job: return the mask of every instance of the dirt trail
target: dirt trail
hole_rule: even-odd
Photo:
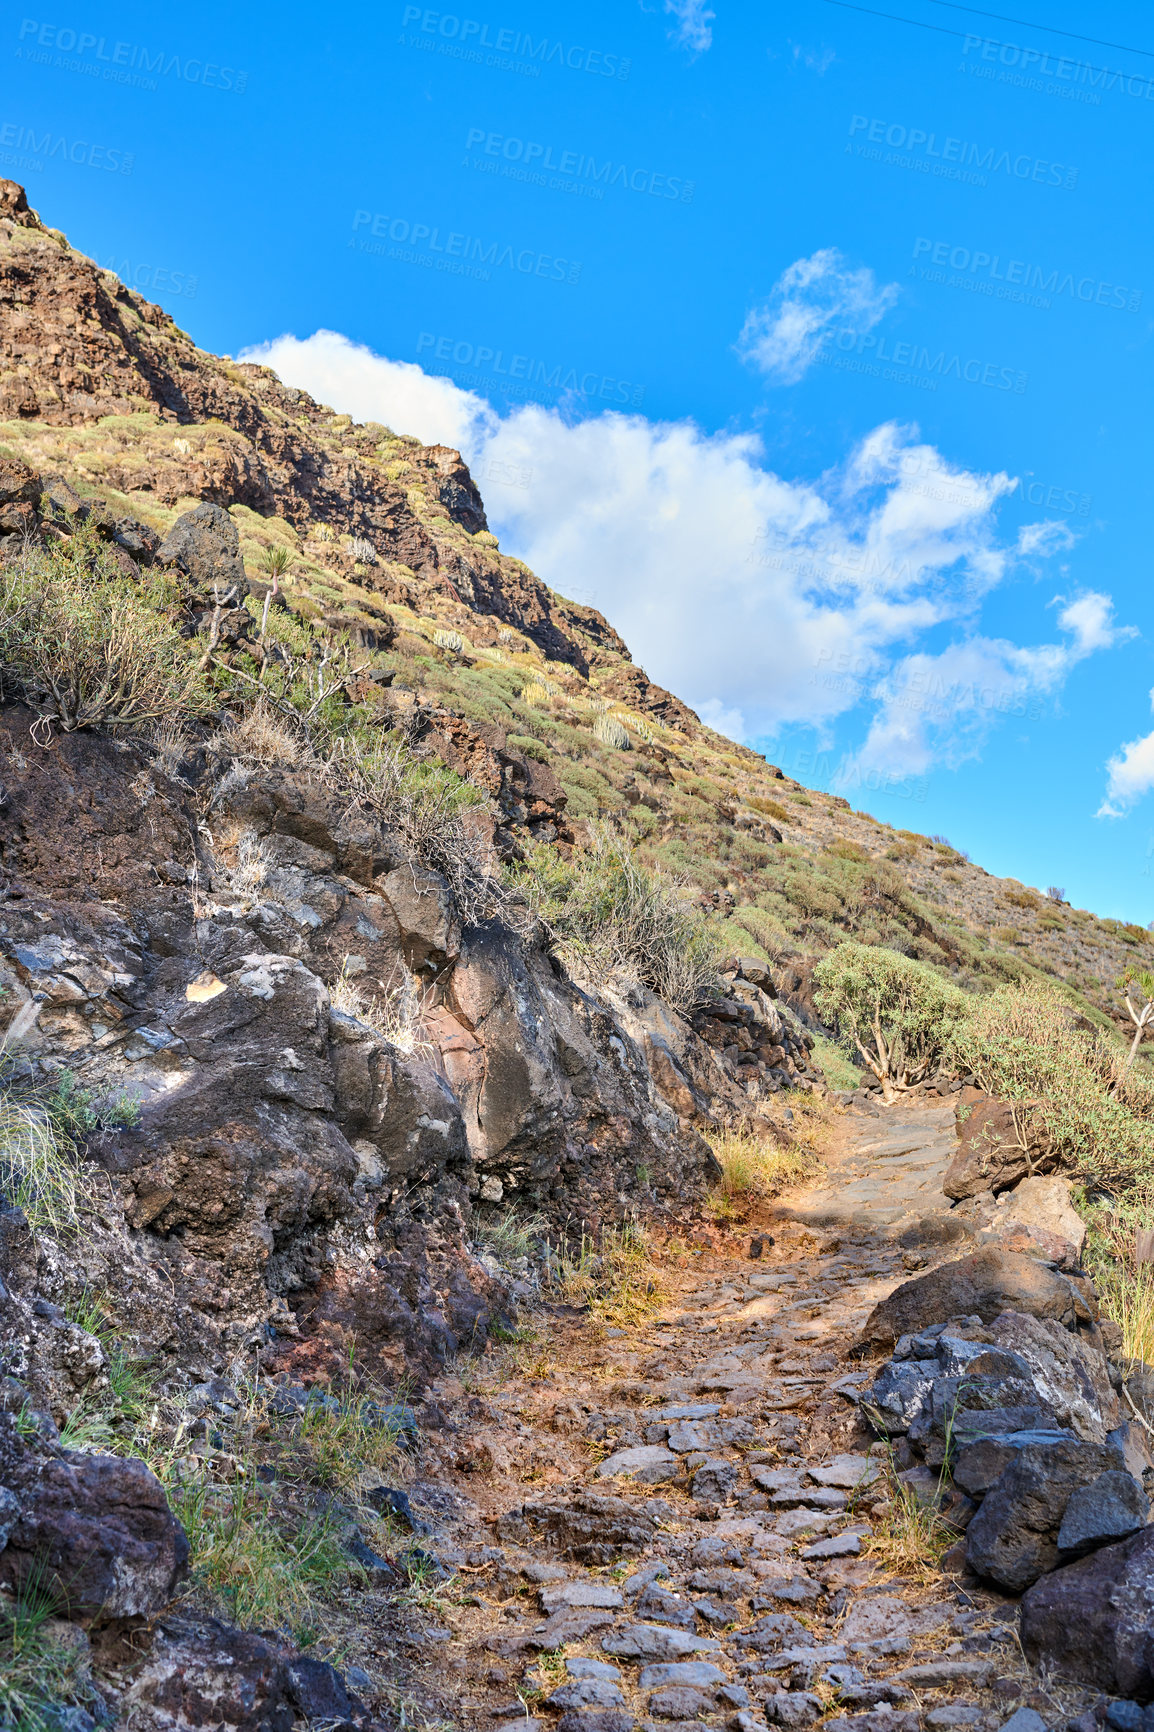
[[[432,1530],[429,1548],[458,1573],[426,1607],[431,1624],[409,1657],[456,1727],[557,1727],[562,1732],[632,1732],[636,1728],[803,1726],[832,1713],[844,1732],[915,1732],[922,1726],[996,1728],[1023,1699],[1041,1705],[1014,1642],[1012,1605],[947,1575],[897,1576],[875,1549],[891,1506],[887,1467],[852,1397],[872,1376],[848,1351],[868,1310],[924,1258],[901,1247],[908,1224],[947,1204],[938,1187],[952,1148],[952,1110],[911,1104],[840,1116],[822,1177],[779,1202],[761,1257],[750,1258],[750,1233],[704,1228],[689,1246],[668,1248],[659,1268],[669,1301],[640,1325],[621,1331],[557,1307],[546,1313],[534,1339],[509,1347],[496,1377],[486,1364],[474,1387],[446,1378],[437,1396],[456,1426],[430,1440],[411,1499]]]

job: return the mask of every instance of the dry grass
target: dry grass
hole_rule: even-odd
[[[944,1521],[937,1502],[923,1503],[912,1489],[901,1484],[891,1461],[888,1500],[883,1509],[872,1517],[873,1532],[862,1541],[865,1552],[883,1566],[908,1579],[931,1580],[940,1576],[942,1556],[958,1538],[958,1531]]]
[[[423,1018],[428,1005],[429,993],[422,993],[415,980],[402,963],[398,963],[386,982],[348,973],[350,958],[346,956],[340,975],[330,988],[330,1000],[334,1009],[354,1017],[375,1030],[394,1047],[408,1055],[431,1058],[435,1050],[425,1036]]]
[[[218,740],[238,755],[262,765],[286,764],[299,768],[318,768],[317,760],[301,729],[297,727],[262,696],[228,724]]]
[[[1122,1355],[1154,1365],[1154,1264],[1137,1262],[1135,1255],[1135,1219],[1121,1216],[1099,1216],[1092,1226],[1087,1261],[1091,1269],[1102,1313],[1121,1328],[1123,1336]]]
[[[638,1324],[662,1306],[669,1295],[665,1284],[654,1264],[652,1243],[644,1228],[628,1222],[622,1228],[605,1230],[598,1245],[583,1235],[576,1249],[567,1244],[559,1249],[554,1281],[567,1303],[587,1308],[596,1321],[605,1326],[626,1328]]]
[[[801,1142],[779,1144],[752,1129],[740,1126],[727,1128],[709,1134],[708,1139],[723,1172],[709,1199],[709,1212],[717,1221],[741,1216],[757,1203],[777,1196],[786,1185],[797,1183],[813,1174],[820,1164],[816,1152]]]

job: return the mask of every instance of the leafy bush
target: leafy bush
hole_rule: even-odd
[[[452,629],[438,628],[434,634],[434,646],[455,654],[460,654],[464,649],[464,639],[460,633]]]
[[[564,860],[547,846],[537,847],[514,873],[533,910],[551,932],[555,948],[570,967],[592,980],[616,972],[641,981],[674,1007],[688,1008],[715,984],[720,957],[713,932],[681,884],[643,866],[623,839],[602,828],[595,830],[591,847]]]
[[[156,578],[138,584],[123,577],[91,532],[84,530],[45,553],[32,552],[6,569],[0,589],[0,659],[43,725],[69,732],[94,726],[138,726],[174,715],[202,713],[214,706],[211,692],[177,633],[170,614],[176,595],[167,580]]]
[[[817,1011],[857,1047],[866,1065],[882,1084],[887,1101],[934,1070],[956,1027],[968,1016],[972,1000],[959,988],[947,982],[927,966],[891,950],[846,941],[822,960],[814,971]]]
[[[1127,1072],[1125,1051],[1104,1033],[1086,1026],[1060,994],[1042,982],[999,989],[986,998],[975,1000],[970,1016],[953,1028],[947,1060],[960,1072],[973,1074],[983,1088],[1020,1106],[1030,1129],[1046,1134],[1061,1167],[1106,1191],[1149,1182],[1154,1175],[1154,1083],[1138,1072]]]

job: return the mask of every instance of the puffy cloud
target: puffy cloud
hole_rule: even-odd
[[[923,773],[937,761],[952,767],[979,754],[992,725],[1002,716],[1032,717],[1041,699],[1055,690],[1079,661],[1132,635],[1132,629],[1115,626],[1111,599],[1098,592],[1088,592],[1063,608],[1057,619],[1067,641],[1022,647],[1005,640],[971,635],[936,654],[918,652],[901,658],[872,691],[880,705],[863,746],[850,762],[855,769],[906,775]]]
[[[330,331],[302,340],[286,336],[247,354],[337,409],[461,449],[481,481],[491,524],[505,544],[560,592],[601,608],[651,675],[683,697],[727,736],[752,739],[793,723],[824,729],[863,701],[878,708],[859,761],[890,770],[922,769],[934,758],[955,763],[978,748],[994,717],[1055,686],[1079,658],[1118,640],[1108,598],[1093,592],[1060,604],[1061,642],[1027,649],[979,634],[981,601],[1022,559],[1022,549],[998,536],[997,507],[1016,485],[1013,477],[953,466],[912,427],[888,423],[873,430],[834,468],[814,482],[787,480],[765,467],[756,435],[730,431],[708,433],[689,420],[653,423],[637,415],[603,413],[572,422],[554,410],[528,404],[501,416],[483,399],[409,363],[390,361]],[[923,648],[925,633],[955,632],[958,642],[934,656]],[[1061,541],[1040,532],[1029,544],[1034,559]]]
[[[737,344],[738,352],[768,375],[787,385],[800,381],[817,356],[828,334],[835,329],[863,336],[873,329],[900,294],[898,284],[879,285],[868,267],[852,269],[837,248],[825,248],[790,265],[774,285],[766,302],[749,312]]]
[[[390,360],[338,333],[322,329],[303,340],[287,334],[245,350],[238,358],[272,367],[283,380],[361,421],[382,420],[396,431],[414,435],[426,443],[443,443],[464,451],[496,424],[497,416],[482,398],[459,388],[451,380],[426,374],[417,363]]]
[[[1107,764],[1107,792],[1097,815],[1101,817],[1121,817],[1154,787],[1154,731],[1124,745],[1119,753],[1112,757]],[[1154,690],[1150,692],[1151,707],[1154,708]]]
[[[664,11],[676,19],[675,25],[668,33],[670,38],[676,45],[686,47],[695,53],[706,52],[712,45],[712,34],[711,25],[717,15],[705,5],[705,0],[665,0]]]

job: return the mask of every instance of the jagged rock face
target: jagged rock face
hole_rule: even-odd
[[[600,661],[627,680],[629,701],[684,729],[697,721],[694,713],[632,666],[626,645],[596,611],[560,600],[520,562],[498,556],[488,530],[482,499],[459,453],[444,446],[414,447],[416,468],[428,472],[428,510],[418,514],[404,487],[391,480],[375,448],[383,429],[350,428],[334,449],[333,414],[301,391],[282,386],[270,369],[201,352],[162,308],[145,300],[43,226],[17,183],[0,179],[0,417],[71,426],[147,411],[178,425],[220,424],[221,437],[197,446],[167,442],[144,463],[111,462],[103,469],[109,484],[122,492],[143,491],[170,505],[189,496],[221,509],[237,504],[303,528],[311,522],[370,541],[381,564],[367,567],[362,582],[391,600],[419,601],[442,612],[462,607],[526,633],[549,658],[573,665],[584,675]],[[0,534],[30,529],[42,480],[0,473]],[[408,567],[413,580],[398,581],[395,565]]]
[[[34,997],[41,1009],[23,1050],[33,1069],[67,1065],[89,1086],[124,1088],[141,1101],[139,1124],[94,1139],[107,1197],[78,1262],[142,1344],[204,1374],[240,1345],[258,1349],[265,1367],[317,1378],[332,1374],[353,1337],[365,1369],[378,1376],[431,1369],[461,1348],[482,1345],[507,1296],[467,1248],[472,1204],[515,1201],[592,1223],[622,1219],[633,1205],[638,1166],[648,1170],[654,1199],[671,1207],[698,1189],[712,1162],[707,1146],[662,1097],[641,1045],[609,1008],[560,978],[546,957],[498,922],[464,930],[445,880],[411,864],[376,817],[333,786],[289,768],[255,770],[203,753],[197,789],[171,781],[129,745],[78,733],[41,748],[28,739],[26,711],[0,711],[0,751],[7,747],[7,801],[0,815],[0,979],[14,1008]],[[35,1291],[52,1306],[77,1286],[81,1273],[30,1249],[17,1232],[3,1235],[13,1337],[28,1343],[7,1370],[29,1375],[55,1413],[75,1399],[74,1360],[87,1377],[100,1365],[99,1343],[33,1316],[23,1297]],[[409,974],[424,997],[419,1042],[407,1052],[357,1016],[333,1009],[329,988],[350,970],[379,985]]]

